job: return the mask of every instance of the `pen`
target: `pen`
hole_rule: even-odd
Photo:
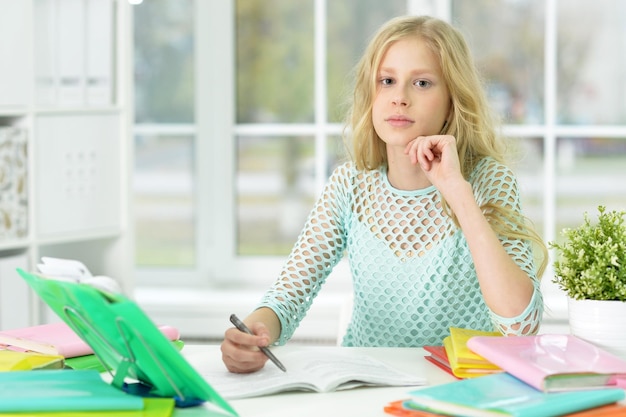
[[[230,320],[234,325],[237,329],[248,334],[253,335],[252,331],[234,314],[231,313]],[[284,366],[267,347],[259,347],[260,350],[280,369],[286,373],[286,369]]]

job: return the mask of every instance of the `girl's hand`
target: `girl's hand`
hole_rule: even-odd
[[[419,164],[430,182],[434,185],[441,191],[450,180],[456,180],[463,179],[460,170],[460,166],[455,137],[450,135],[435,135],[431,136],[421,136],[408,143],[405,149],[405,154],[409,155],[410,159],[413,164]]]
[[[270,333],[266,326],[261,322],[256,322],[249,326],[254,335],[244,333],[233,327],[226,330],[224,339],[221,345],[222,359],[225,365],[230,372],[237,373],[249,373],[261,370],[269,358],[259,350],[258,347],[268,346],[270,339]]]

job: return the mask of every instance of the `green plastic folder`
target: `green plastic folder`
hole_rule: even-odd
[[[89,345],[112,378],[111,384],[117,388],[132,394],[148,397],[165,397],[174,398],[177,407],[186,407],[200,404],[207,401],[231,415],[236,416],[234,409],[201,377],[135,302],[123,295],[105,292],[84,284],[51,279],[19,269],[18,273],[24,278],[27,283],[60,318],[64,321]]]

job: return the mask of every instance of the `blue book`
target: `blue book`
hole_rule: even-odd
[[[610,388],[550,393],[546,393],[536,389],[507,373],[503,372],[419,389],[410,392],[410,400],[405,401],[404,408],[424,410],[447,415],[471,417],[554,417],[576,412],[620,401],[626,397],[624,390],[617,388]]]
[[[26,371],[0,372],[0,413],[17,412],[88,411],[98,410],[103,411],[140,410],[144,408],[143,398],[126,393],[105,382],[96,370],[33,370]]]

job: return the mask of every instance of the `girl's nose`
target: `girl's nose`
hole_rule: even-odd
[[[392,100],[392,104],[396,106],[400,106],[405,107],[409,105],[409,101],[407,96],[403,90],[399,88]]]

